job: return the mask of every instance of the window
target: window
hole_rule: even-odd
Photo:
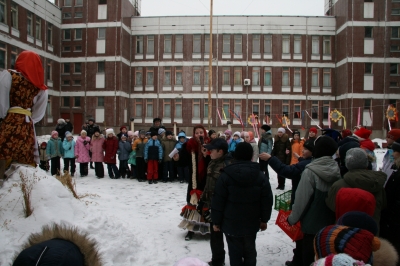
[[[294,54],[301,54],[301,36],[299,35],[295,35],[294,38]]]
[[[200,118],[200,99],[193,99],[193,107],[192,114],[193,118]]]
[[[77,85],[81,85],[81,80],[74,80],[74,85],[79,86]]]
[[[7,11],[6,10],[6,1],[4,0],[0,0],[0,22],[6,24],[7,24],[7,20],[6,15]]]
[[[311,109],[312,114],[312,118],[315,119],[319,118],[318,117],[318,112],[319,108],[318,110],[319,106],[318,101],[312,101],[312,107],[311,105],[312,111]]]
[[[71,29],[67,29],[63,30],[64,34],[63,33],[64,37],[64,40],[71,40]]]
[[[106,37],[106,28],[98,28],[98,39],[105,39]]]
[[[52,117],[52,113],[51,111],[52,107],[51,102],[51,96],[48,96],[47,106],[46,111],[47,117]]]
[[[365,74],[372,74],[372,63],[366,63],[364,64],[365,66]]]
[[[99,0],[99,5],[106,5],[107,4],[107,0]]]
[[[154,37],[153,35],[149,35],[148,37],[147,35],[147,54],[154,54]]]
[[[163,84],[166,85],[171,85],[171,68],[169,67],[165,67],[164,70],[164,80]]]
[[[97,106],[100,107],[104,107],[105,99],[104,97],[97,97]]]
[[[365,99],[364,102],[364,109],[369,110],[371,109],[371,99]]]
[[[193,53],[201,53],[201,35],[193,35]]]
[[[241,111],[242,112],[241,102],[240,98],[239,100],[235,99],[234,102],[234,109],[235,113],[242,117]]]
[[[282,86],[290,86],[289,70],[289,68],[288,67],[284,67],[283,69],[282,76]]]
[[[164,53],[170,54],[172,51],[172,35],[164,35]]]
[[[81,12],[75,12],[75,18],[83,18],[83,13]]]
[[[170,118],[171,116],[171,100],[169,99],[164,99],[163,102],[163,106],[164,108],[163,107],[164,114],[163,112],[163,117]]]
[[[36,17],[36,28],[35,35],[36,39],[41,40],[41,19],[40,17]]]
[[[6,67],[6,45],[2,43],[0,43],[0,69],[5,69]]]
[[[318,87],[319,85],[319,77],[318,68],[312,68],[312,87]]]
[[[75,0],[75,6],[83,6],[83,0]]]
[[[242,84],[242,68],[240,67],[235,67],[234,70],[234,85],[239,86],[243,85]]]
[[[230,108],[229,99],[223,99],[222,116],[223,114],[224,119],[230,120],[230,114],[229,110]]]
[[[69,107],[70,105],[70,98],[68,97],[63,97],[63,106],[65,107]]]
[[[282,53],[285,54],[289,54],[290,52],[290,36],[288,35],[282,35]]]
[[[76,71],[73,73],[81,73],[81,63],[75,63],[74,70]]]
[[[142,67],[139,67],[135,69],[135,85],[138,86],[142,85],[142,73],[143,75],[142,71]]]
[[[390,46],[390,51],[392,52],[396,52],[400,51],[400,46],[396,45],[394,46]]]
[[[176,67],[175,70],[175,85],[181,85],[179,86],[183,85],[182,74],[182,67]]]
[[[323,101],[323,119],[329,119],[329,110],[330,106],[329,101]]]
[[[365,27],[365,38],[373,38],[373,27]]]
[[[48,44],[50,44],[51,46],[52,42],[52,24],[49,23],[47,27],[47,40]]]
[[[331,53],[331,45],[330,36],[324,36],[323,39],[323,54],[326,55],[330,55]]]
[[[390,87],[398,87],[398,82],[390,82]]]
[[[272,84],[272,80],[271,67],[265,67],[264,70],[264,86],[271,86]]]
[[[11,69],[15,69],[15,64],[17,57],[18,52],[18,48],[16,47],[12,47],[11,50]]]
[[[264,114],[270,117],[271,113],[271,100],[265,100],[264,105]]]
[[[152,119],[153,115],[153,99],[147,99],[146,102],[146,117],[151,117]]]
[[[223,85],[230,85],[230,68],[228,67],[223,67]]]
[[[81,105],[81,98],[79,97],[74,97],[74,107],[80,107]]]
[[[257,86],[261,85],[260,84],[260,67],[253,67],[252,72],[252,85]]]
[[[223,37],[223,51],[221,52],[226,53],[230,53],[230,35],[228,35],[224,34]]]
[[[82,40],[82,29],[75,29],[75,40]]]
[[[397,9],[393,8],[392,11],[392,13],[390,14],[395,15],[400,15],[400,9]]]
[[[199,85],[201,84],[201,80],[200,75],[201,77],[201,72],[200,68],[194,68],[193,71],[193,85]],[[206,80],[205,83],[207,82]]]
[[[72,18],[71,13],[67,12],[65,12],[64,14],[63,12],[63,17],[64,19],[68,19]]]
[[[204,53],[209,54],[210,52],[209,45],[210,47],[210,35],[205,35],[204,42]]]
[[[331,69],[328,68],[324,68],[323,71],[323,86],[326,87],[331,87]]]
[[[137,36],[136,39],[136,53],[139,54],[143,54],[143,36]]]
[[[289,116],[289,101],[287,100],[283,100],[282,103],[282,116],[290,117]]]
[[[82,46],[75,46],[75,47],[74,51],[78,52],[82,51]]]
[[[176,35],[175,38],[175,53],[183,53],[183,35]]]
[[[71,51],[71,47],[69,46],[63,46],[63,52],[70,52]]]
[[[234,53],[237,54],[241,54],[242,52],[242,35],[235,35],[234,38]]]
[[[146,70],[146,85],[153,85],[154,83],[154,72],[152,67],[148,67]]]
[[[70,80],[63,80],[63,84],[61,85],[68,86],[70,85]]]
[[[391,36],[391,38],[400,38],[400,27],[392,27]]]
[[[142,117],[143,106],[142,105],[142,99],[138,99],[140,98],[136,99],[135,100],[135,116],[138,117]]]
[[[398,73],[398,64],[390,64],[390,75],[397,75]]]
[[[70,63],[63,63],[63,73],[69,74],[70,72]]]
[[[100,62],[96,63],[98,64],[98,67],[97,72],[100,73],[104,73],[105,71],[105,61]]]
[[[52,67],[51,63],[48,63],[47,66],[46,72],[46,76],[47,80],[50,80],[51,82],[52,78]]]
[[[182,99],[175,99],[175,110],[174,117],[177,118],[182,118]]]
[[[253,34],[252,43],[252,52],[255,54],[259,54],[260,52],[260,35],[256,34]]]
[[[319,36],[312,36],[312,54],[317,55],[319,55]]]
[[[32,16],[33,17],[32,13],[28,11],[27,14],[27,33],[29,36],[33,36],[33,21],[32,18],[33,20]]]
[[[295,100],[294,103],[294,118],[299,119],[301,118],[301,101],[297,100]]]
[[[301,68],[294,68],[294,84],[292,84],[296,87],[300,87],[301,85]]]
[[[18,29],[18,5],[12,2],[11,5],[11,26],[16,29]],[[3,1],[5,0],[1,0]],[[1,6],[0,8],[1,9]],[[1,11],[0,12],[1,14]]]
[[[68,7],[72,6],[72,0],[64,0],[64,6],[68,6]]]
[[[255,115],[259,115],[260,100],[253,100],[252,111],[253,114]]]
[[[208,113],[209,110],[208,109],[209,104],[208,106],[208,99],[204,99],[204,116],[202,117],[207,118],[208,118],[209,111]]]
[[[264,35],[264,53],[267,54],[272,54],[272,35]]]
[[[204,82],[205,86],[207,86],[209,82],[209,69],[210,68],[206,67],[204,69]]]

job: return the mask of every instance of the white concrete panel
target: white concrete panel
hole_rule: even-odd
[[[323,93],[332,93],[332,91],[331,87],[323,87]]]
[[[124,120],[123,121],[124,123],[127,122],[127,111],[125,108],[124,113]]]
[[[143,91],[143,87],[141,86],[135,86],[134,89],[134,91]]]
[[[311,60],[320,60],[320,55],[311,55]]]
[[[154,86],[146,86],[145,89],[145,91],[154,91]]]
[[[298,93],[302,92],[302,87],[293,87],[293,92],[297,92]]]
[[[42,47],[43,45],[41,40],[36,39],[36,44],[37,46]]]
[[[241,86],[234,86],[233,92],[234,91],[243,91],[243,87]]]
[[[183,54],[181,53],[175,53],[174,56],[175,59],[183,59]]]
[[[294,54],[293,59],[296,60],[302,60],[302,54]]]
[[[332,60],[332,56],[330,55],[323,55],[323,60]]]
[[[231,91],[231,86],[222,86],[222,91]]]
[[[174,91],[183,91],[183,86],[174,86]]]
[[[222,58],[225,59],[230,59],[231,58],[231,54],[222,54]]]
[[[163,54],[163,58],[166,59],[171,59],[172,58],[172,54]]]
[[[96,76],[96,88],[105,88],[105,74],[103,73],[97,73]]]
[[[373,86],[374,76],[372,75],[364,75],[364,90],[367,91],[373,91]]]
[[[252,59],[261,59],[261,54],[254,54],[253,52],[252,57]]]
[[[163,91],[171,91],[171,89],[172,91],[171,86],[163,86]]]
[[[260,92],[261,91],[261,87],[259,86],[252,86],[251,91],[256,92]]]
[[[146,59],[154,59],[154,54],[146,54]]]
[[[195,118],[197,119],[192,118],[191,122],[192,120],[192,124],[200,124],[201,122],[200,123],[200,118]]]
[[[272,59],[272,54],[264,54],[263,57],[265,59]]]
[[[107,19],[107,5],[98,5],[98,17],[99,21],[101,19]]]
[[[242,59],[243,57],[243,55],[241,54],[234,54],[234,59]]]
[[[178,123],[182,123],[182,118],[174,118],[174,122]],[[151,122],[152,122],[152,121],[151,120]]]
[[[48,117],[47,120],[48,123],[53,123],[53,117]]]
[[[137,123],[142,123],[143,121],[143,119],[141,118],[135,118],[134,122]]]
[[[99,54],[104,54],[105,52],[105,46],[106,44],[105,39],[98,39],[96,45],[96,53]]]
[[[291,59],[291,54],[282,54],[282,59]]]
[[[12,28],[11,30],[11,34],[16,37],[19,38],[20,36],[20,32],[16,29]]]
[[[364,18],[374,18],[374,2],[364,2]]]
[[[272,92],[272,86],[264,86],[264,92]]]
[[[103,108],[99,109],[101,108],[97,108],[95,114],[95,121],[100,121],[98,122],[103,121],[101,122],[105,121],[105,109]]]
[[[314,93],[320,93],[320,88],[318,87],[313,87],[315,88],[311,88],[311,92]]]
[[[53,81],[48,80],[47,83],[48,88],[49,87],[53,87]]]
[[[27,35],[27,41],[30,43],[34,43],[34,38],[31,36]]]
[[[192,86],[192,91],[201,91],[201,86]]]
[[[293,119],[292,124],[293,125],[297,126],[302,124],[302,123],[301,119]]]
[[[135,57],[136,60],[141,59],[143,59],[143,54],[136,54]]]
[[[163,117],[162,120],[163,124],[167,123],[171,123],[171,118],[169,118]]]
[[[374,54],[374,40],[372,39],[364,39],[364,54]]]
[[[367,126],[372,126],[372,122],[371,115],[373,119],[373,112],[371,109],[371,114],[369,110],[363,110],[363,114],[362,121],[359,122],[362,122],[362,125]]]
[[[201,58],[201,54],[199,53],[193,53],[192,56],[193,59],[200,59]]]
[[[291,91],[291,87],[289,86],[286,87],[287,86],[283,87],[285,86],[282,86],[282,92],[290,92]]]

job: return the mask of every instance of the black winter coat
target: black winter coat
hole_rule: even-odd
[[[57,124],[55,131],[59,132],[58,133],[59,139],[60,137],[62,142],[64,140],[66,131],[68,131],[67,129],[67,127],[68,129],[67,124]]]
[[[276,156],[280,161],[288,165],[290,165],[291,157],[291,145],[289,138],[287,134],[283,134],[281,138],[277,135],[275,135],[274,140],[274,144],[273,149],[271,154],[272,156]],[[290,151],[287,155],[286,150]]]
[[[228,235],[241,237],[242,236],[248,236],[256,234],[259,230],[260,222],[268,222],[270,218],[273,204],[273,198],[271,188],[269,181],[264,174],[260,171],[258,163],[247,161],[237,161],[227,166],[222,171],[221,176],[218,178],[211,205],[212,222],[216,225],[220,225],[223,232]]]

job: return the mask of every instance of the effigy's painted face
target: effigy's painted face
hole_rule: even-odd
[[[197,139],[200,139],[200,136],[204,138],[204,130],[200,128],[197,128],[195,131],[195,136],[193,136]]]

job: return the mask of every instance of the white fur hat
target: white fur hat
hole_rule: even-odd
[[[239,131],[235,131],[237,132],[234,132],[233,136],[237,135],[240,139],[241,135],[241,133]]]
[[[112,134],[115,135],[114,132],[115,131],[111,128],[107,128],[109,129],[106,129],[106,135]]]
[[[286,133],[286,130],[282,127],[278,128],[278,129],[277,133],[278,132]]]

